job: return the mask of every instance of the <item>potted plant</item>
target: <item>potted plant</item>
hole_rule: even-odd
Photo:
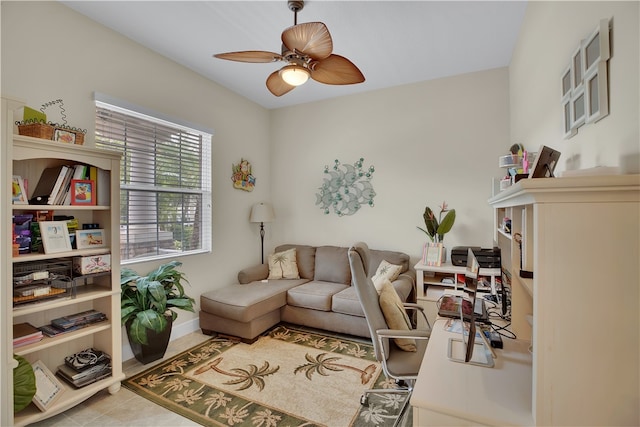
[[[439,243],[443,242],[444,236],[447,233],[451,230],[454,224],[456,216],[455,209],[449,209],[447,204],[444,201],[440,208],[440,212],[437,220],[430,207],[426,206],[423,216],[426,228],[416,227],[429,236],[430,240],[435,243]],[[443,219],[442,214],[446,212],[446,214]]]
[[[121,273],[121,323],[126,326],[127,335],[136,359],[145,364],[164,357],[171,333],[172,324],[178,314],[171,308],[177,308],[193,312],[195,300],[185,294],[183,282],[188,283],[183,273],[176,269],[183,264],[177,261],[171,261],[143,276],[128,268],[122,268]]]

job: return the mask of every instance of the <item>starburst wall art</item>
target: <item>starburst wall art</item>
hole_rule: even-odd
[[[316,195],[317,198],[316,203],[323,210],[325,214],[329,214],[331,210],[339,216],[352,215],[358,211],[363,205],[374,206],[373,200],[376,195],[371,182],[375,169],[372,164],[368,169],[363,169],[364,158],[361,158],[353,164],[342,164],[336,159],[332,168],[325,165],[323,183]]]

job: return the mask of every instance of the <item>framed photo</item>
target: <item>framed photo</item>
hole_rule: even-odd
[[[75,144],[76,136],[76,134],[65,130],[56,128],[54,132],[54,135],[53,140],[55,141],[72,144]]]
[[[61,383],[44,364],[39,360],[32,364],[32,366],[35,375],[36,385],[36,392],[32,400],[37,407],[42,411],[46,411],[58,398],[63,393],[65,389]]]
[[[44,248],[46,254],[70,251],[72,250],[71,242],[69,237],[67,225],[65,221],[43,221],[38,222],[40,229],[41,236]]]
[[[105,238],[105,234],[103,229],[89,229],[85,230],[76,230],[76,241],[77,249],[82,249],[99,248],[106,247],[107,243]]]
[[[425,245],[425,250],[426,252],[424,258],[425,261],[424,264],[430,266],[441,266],[442,261],[442,257],[444,248],[442,243],[436,243],[430,242]]]
[[[20,176],[14,175],[12,178],[12,204],[28,204],[26,188],[23,178]]]
[[[598,63],[602,61],[607,61],[610,57],[610,47],[609,20],[605,18],[600,21],[597,28],[589,35],[584,43],[584,72],[585,74],[593,69],[593,67],[597,67]]]
[[[609,114],[608,105],[608,79],[606,62],[599,62],[597,67],[593,67],[585,76],[585,94],[586,116],[586,122],[591,123],[596,122]]]
[[[70,188],[71,196],[71,205],[96,205],[96,194],[95,181],[91,180],[82,180],[72,179]]]

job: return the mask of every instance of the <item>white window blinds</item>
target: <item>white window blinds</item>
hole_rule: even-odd
[[[122,261],[134,261],[168,257],[211,250],[211,135],[176,124],[111,105],[96,101],[96,146],[122,152],[121,171],[120,222],[121,256]]]

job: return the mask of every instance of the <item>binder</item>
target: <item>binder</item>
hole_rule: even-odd
[[[67,166],[61,165],[59,166],[51,167],[44,169],[34,191],[31,199],[30,200],[30,204],[41,205],[49,204],[49,199],[51,195],[59,189],[62,184],[62,181],[66,175]]]

